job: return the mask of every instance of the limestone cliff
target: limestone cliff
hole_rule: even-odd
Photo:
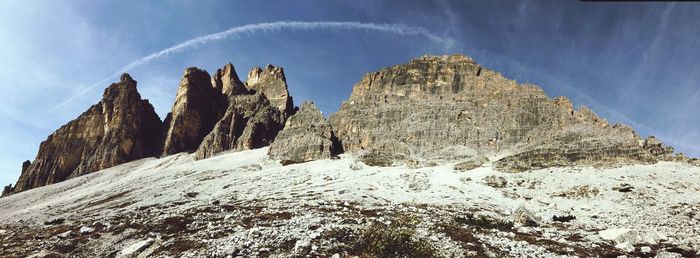
[[[278,133],[282,128],[284,122],[281,113],[276,107],[272,106],[266,97],[260,93],[236,95],[229,97],[229,105],[224,115],[215,125],[212,131],[204,138],[196,152],[195,159],[201,159],[206,158],[227,150],[242,150],[258,148],[267,146],[274,140]]]
[[[212,80],[206,71],[191,67],[186,69],[182,78],[171,113],[165,118],[165,126],[163,155],[167,155],[182,152],[191,152],[196,150],[204,137],[209,133],[222,114],[221,110],[225,108],[224,97],[217,88],[218,84],[212,85]],[[226,76],[222,81],[230,82]],[[218,76],[214,78],[222,78]],[[230,86],[226,89],[231,89]]]
[[[293,111],[292,99],[289,95],[285,76],[282,68],[269,65],[264,69],[253,68],[249,74],[247,82],[241,82],[233,66],[229,62],[212,77],[213,88],[220,92],[225,97],[225,104],[217,107],[220,115],[215,123],[202,140],[196,150],[195,159],[203,159],[228,150],[243,150],[264,147],[272,143],[283,126],[285,121]]]
[[[279,109],[282,116],[282,120],[284,120],[292,114],[294,108],[292,99],[289,94],[283,67],[277,67],[268,64],[264,69],[257,67],[253,68],[249,73],[246,83],[247,88],[252,91],[264,94],[271,104]]]
[[[468,57],[460,55],[446,56],[425,56],[411,61],[407,64],[393,66],[366,75],[354,86],[351,96],[330,119],[335,132],[346,151],[381,153],[385,156],[415,162],[433,159],[459,159],[465,156],[479,155],[512,154],[496,163],[501,170],[513,171],[550,166],[620,162],[653,162],[658,160],[659,152],[651,152],[644,148],[644,141],[629,127],[609,124],[585,107],[575,110],[569,100],[563,97],[552,100],[537,86],[529,84],[519,84],[481,66]]]
[[[74,177],[152,155],[158,151],[158,136],[161,130],[161,122],[149,101],[141,99],[136,87],[137,83],[127,74],[123,74],[119,82],[111,85],[105,90],[101,101],[91,107],[76,119],[63,126],[48,137],[41,145],[35,160],[31,164],[25,162],[19,179],[14,189],[16,192],[62,181]]]

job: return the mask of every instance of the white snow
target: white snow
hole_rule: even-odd
[[[95,231],[95,229],[90,227],[84,226],[80,228],[79,231],[82,234],[87,234],[91,233]]]

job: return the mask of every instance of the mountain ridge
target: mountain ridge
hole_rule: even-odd
[[[66,137],[78,135],[76,140],[85,141],[97,127],[105,131],[119,130],[132,126],[144,118],[161,133],[157,136],[149,136],[147,147],[135,144],[141,154],[106,161],[96,158],[115,146],[108,144],[92,147],[95,151],[80,154],[79,160],[100,160],[97,165],[83,167],[78,170],[60,167],[67,161],[72,165],[77,158],[71,153],[44,154],[53,149],[70,149],[73,141],[51,136],[62,134],[61,128],[53,133],[42,145],[35,161],[23,170],[16,185],[5,187],[5,194],[27,190],[144,157],[169,155],[181,152],[194,152],[196,160],[211,157],[222,151],[260,148],[274,143],[279,133],[283,133],[285,143],[272,146],[270,155],[294,163],[332,157],[344,152],[361,153],[366,162],[379,165],[406,164],[418,167],[440,162],[497,154],[505,157],[496,162],[498,169],[514,172],[557,166],[591,165],[596,166],[614,166],[618,164],[646,164],[667,160],[698,163],[682,154],[673,155],[673,149],[652,137],[643,140],[631,127],[617,124],[610,125],[586,107],[575,108],[565,96],[551,99],[536,85],[520,84],[478,64],[465,55],[427,56],[365,74],[353,87],[352,94],[325,123],[309,113],[295,129],[284,124],[298,112],[288,91],[283,68],[270,65],[252,68],[245,83],[240,80],[233,65],[229,63],[212,75],[196,68],[186,68],[172,110],[162,122],[155,123],[152,114],[143,115],[139,104],[123,123],[102,127],[94,123],[65,133]],[[133,84],[133,91],[138,95],[135,81],[126,73],[118,84]],[[133,108],[127,103],[104,101],[100,101],[119,109]],[[305,123],[328,126],[316,132],[313,126],[304,130]],[[95,120],[81,116],[66,125]],[[97,117],[99,113],[94,106],[86,112]],[[314,110],[315,105],[308,104],[307,110]],[[310,129],[316,136],[305,135]],[[45,161],[49,155],[57,158]],[[283,151],[290,148],[298,151]],[[131,140],[125,139],[127,146]]]

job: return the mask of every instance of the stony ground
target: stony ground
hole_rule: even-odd
[[[423,168],[391,167],[387,168],[369,167],[347,154],[338,159],[283,166],[266,157],[267,148],[227,154],[195,162],[190,155],[175,155],[159,159],[144,159],[53,185],[32,190],[0,199],[0,256],[7,257],[290,257],[586,257],[697,257],[700,250],[700,169],[680,163],[665,163],[598,169],[588,167],[549,169],[513,174],[494,171],[490,164],[465,172],[455,171],[450,163]]]

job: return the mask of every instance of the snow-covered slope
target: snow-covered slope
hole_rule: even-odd
[[[628,254],[642,256],[669,255],[673,252],[693,257],[700,249],[700,168],[678,163],[663,162],[653,165],[637,165],[608,169],[585,167],[546,169],[515,174],[496,172],[490,164],[465,172],[454,171],[451,163],[425,168],[390,167],[368,167],[347,153],[336,159],[284,166],[266,156],[267,148],[230,153],[195,162],[190,154],[179,154],[158,159],[150,158],[136,161],[59,183],[0,198],[0,252],[3,256],[52,255],[77,256],[273,256],[380,256],[393,252],[392,248],[418,248],[430,255],[449,257],[480,256],[596,256]],[[539,226],[512,225],[514,211],[520,206],[528,210],[541,222]],[[569,222],[553,221],[553,216],[575,216]],[[382,239],[406,245],[385,245]]]

